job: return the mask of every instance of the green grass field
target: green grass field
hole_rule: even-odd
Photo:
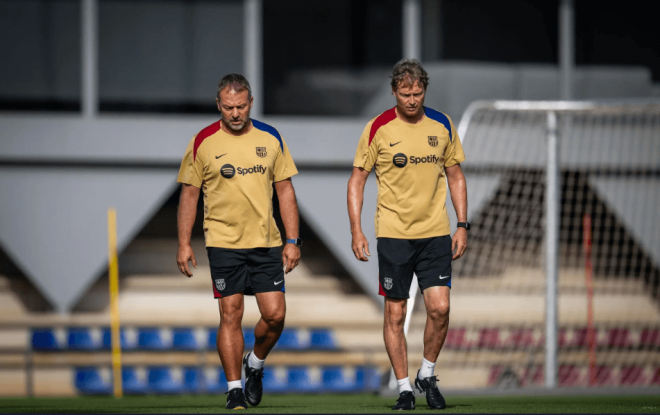
[[[660,396],[545,396],[541,397],[483,396],[451,396],[447,398],[448,408],[442,413],[626,413],[655,414],[660,413]],[[230,412],[224,408],[226,400],[225,395],[217,396],[168,396],[126,397],[119,400],[107,397],[54,398],[0,398],[0,413],[213,413]],[[259,407],[247,409],[251,413],[390,413],[395,398],[385,398],[370,394],[350,395],[275,395],[265,396]],[[439,412],[429,410],[423,396],[417,395],[417,408],[415,412]]]

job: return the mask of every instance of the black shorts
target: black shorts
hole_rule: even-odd
[[[215,298],[225,297],[238,293],[243,293],[250,295],[257,293],[277,291],[285,292],[282,256],[282,247],[242,249],[232,249],[213,247],[207,247]]]
[[[421,291],[434,286],[447,286],[451,288],[452,241],[450,235],[443,236],[421,239],[412,239],[378,238],[377,246],[379,265],[379,294],[394,299],[409,299],[409,292],[414,272],[417,276]]]

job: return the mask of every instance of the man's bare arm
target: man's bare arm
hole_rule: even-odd
[[[278,196],[281,217],[284,225],[287,239],[295,239],[299,237],[299,216],[297,203],[294,189],[290,178],[275,183],[274,185]],[[292,244],[286,243],[282,253],[283,264],[286,266],[285,273],[288,273],[298,265],[301,255],[300,248]]]
[[[361,214],[363,205],[364,193],[364,189],[368,176],[370,172],[362,168],[354,167],[351,177],[348,183],[348,193],[347,197],[348,211],[351,228],[352,238],[352,249],[356,258],[361,261],[368,261],[367,256],[370,256],[369,245],[368,241],[363,232],[361,226]]]
[[[189,278],[193,275],[188,266],[188,262],[191,261],[194,268],[197,268],[196,260],[190,243],[193,226],[195,221],[200,189],[194,186],[186,184],[182,184],[179,207],[178,206],[177,223],[179,247],[177,255],[177,264],[180,271]]]
[[[446,175],[453,205],[456,212],[458,222],[467,222],[467,191],[465,178],[459,163],[453,166],[445,168]],[[465,228],[458,228],[452,239],[452,250],[457,249],[452,259],[457,259],[463,256],[467,246],[467,232]]]

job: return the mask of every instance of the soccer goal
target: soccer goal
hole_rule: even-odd
[[[466,255],[454,264],[449,332],[436,369],[442,387],[520,387],[631,386],[660,385],[660,304],[658,292],[660,273],[660,101],[555,102],[481,101],[470,104],[457,127],[468,159],[462,164],[468,187],[468,219],[472,223]],[[456,221],[449,197],[447,203],[454,231]],[[466,372],[473,380],[454,381]],[[407,338],[412,347],[422,339]],[[452,376],[443,384],[443,372]]]

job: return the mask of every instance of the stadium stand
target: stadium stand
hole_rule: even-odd
[[[270,393],[301,392],[315,393],[377,390],[390,367],[382,341],[382,318],[377,306],[365,295],[343,293],[334,278],[314,275],[303,263],[287,280],[287,327],[276,348],[268,358],[264,379],[265,390]],[[122,382],[126,394],[219,393],[226,392],[226,380],[216,352],[217,304],[209,298],[208,270],[201,265],[195,278],[189,280],[173,275],[128,275],[122,279],[122,329],[123,363]],[[525,387],[543,385],[543,280],[537,269],[511,268],[488,278],[464,275],[457,278],[452,291],[452,320],[446,342],[438,363],[440,386],[446,389]],[[80,394],[110,394],[112,377],[110,369],[108,314],[104,313],[74,313],[68,316],[24,313],[11,324],[0,327],[0,390],[6,395],[66,396]],[[622,386],[660,385],[660,315],[653,299],[638,280],[596,280],[595,299],[601,318],[596,323],[598,354],[597,385]],[[580,270],[567,268],[560,271],[560,387],[585,386],[588,374],[585,343],[586,323],[580,308],[584,306]],[[411,377],[420,365],[425,314],[423,304],[414,310],[408,338]],[[246,351],[253,347],[254,335],[250,326],[258,317],[255,301],[247,298],[245,310]],[[162,303],[166,297],[177,304],[158,314],[148,308]],[[628,312],[614,320],[615,311],[606,310],[612,302],[628,308]],[[183,310],[184,305],[192,307],[189,318],[177,315],[170,309]]]
[[[293,366],[288,369],[287,387],[289,391],[309,392],[315,392],[322,389],[322,383],[317,371],[310,370],[306,367],[302,366]]]
[[[176,350],[196,350],[201,346],[199,346],[193,329],[189,328],[177,328],[173,330],[172,337],[172,348]]]
[[[107,380],[102,377],[98,368],[94,367],[86,367],[76,369],[75,382],[75,386],[82,394],[93,395],[107,395],[111,393],[112,389],[112,384]]]
[[[61,346],[56,337],[52,329],[38,329],[33,332],[32,337],[32,348],[35,350],[40,350],[44,351],[49,350],[60,350]]]
[[[287,328],[283,330],[283,331],[274,349],[302,350],[310,348],[311,343],[309,333],[308,331],[298,330]]]
[[[160,394],[174,394],[183,393],[185,390],[182,369],[178,368],[174,369],[167,366],[149,367],[148,374],[148,388],[150,392]]]
[[[208,367],[203,371],[204,375],[202,391],[212,394],[223,393],[226,391],[227,385],[226,387],[227,380],[222,367]]]
[[[198,278],[188,280],[176,275],[129,275],[122,279],[121,338],[123,354],[122,382],[126,394],[220,393],[226,392],[226,380],[216,352],[217,304],[209,296],[208,268],[200,266]],[[358,391],[376,390],[380,383],[380,366],[386,357],[378,333],[380,320],[378,309],[366,296],[344,294],[333,277],[313,276],[303,264],[287,280],[287,301],[289,308],[287,326],[269,359],[264,379],[266,390],[274,392],[320,392],[352,390]],[[12,331],[0,329],[0,384],[9,372],[9,351],[15,352],[16,361],[12,370],[20,370],[25,387],[28,375],[38,384],[50,383],[49,390],[36,387],[29,391],[24,387],[12,395],[38,395],[111,394],[110,347],[111,339],[107,309],[100,313],[75,313],[65,316],[60,315],[23,313],[12,325]],[[173,302],[177,311],[191,304],[190,318],[181,318],[168,308],[159,314],[148,308],[173,292],[177,297]],[[245,348],[250,351],[254,344],[254,334],[250,325],[256,322],[258,314],[254,300],[247,298],[246,306]],[[309,314],[321,315],[328,312],[318,301],[323,294],[341,310],[337,319],[324,318],[319,325]],[[293,304],[310,294],[318,302],[307,311]],[[372,317],[368,325],[363,322],[353,324],[347,319],[350,313]],[[364,330],[373,332],[367,344],[356,341]],[[23,333],[23,341],[11,343],[9,333]],[[379,363],[370,357],[374,345],[382,355]],[[344,346],[341,338],[353,339]],[[150,317],[140,316],[142,312],[151,313]],[[55,376],[60,384],[51,381]],[[138,309],[135,302],[142,303]]]
[[[135,349],[137,346],[135,339],[135,331],[122,328],[120,331],[120,342],[122,350],[128,350]],[[104,327],[102,330],[102,349],[107,350],[111,349],[111,331],[109,327]]]
[[[172,347],[172,341],[171,330],[161,330],[157,328],[153,328],[140,328],[138,338],[138,348],[142,350],[166,350]]]
[[[285,393],[288,389],[288,381],[286,369],[282,368],[272,367],[267,367],[264,371],[263,383],[264,387],[264,391],[271,393]]]
[[[101,335],[99,329],[92,329],[75,327],[68,329],[68,339],[67,344],[69,350],[96,350],[100,348],[102,343]]]
[[[124,366],[122,369],[122,379],[123,393],[129,395],[137,395],[146,394],[148,390],[148,386],[145,377],[144,370],[140,374],[135,367],[128,367]]]

